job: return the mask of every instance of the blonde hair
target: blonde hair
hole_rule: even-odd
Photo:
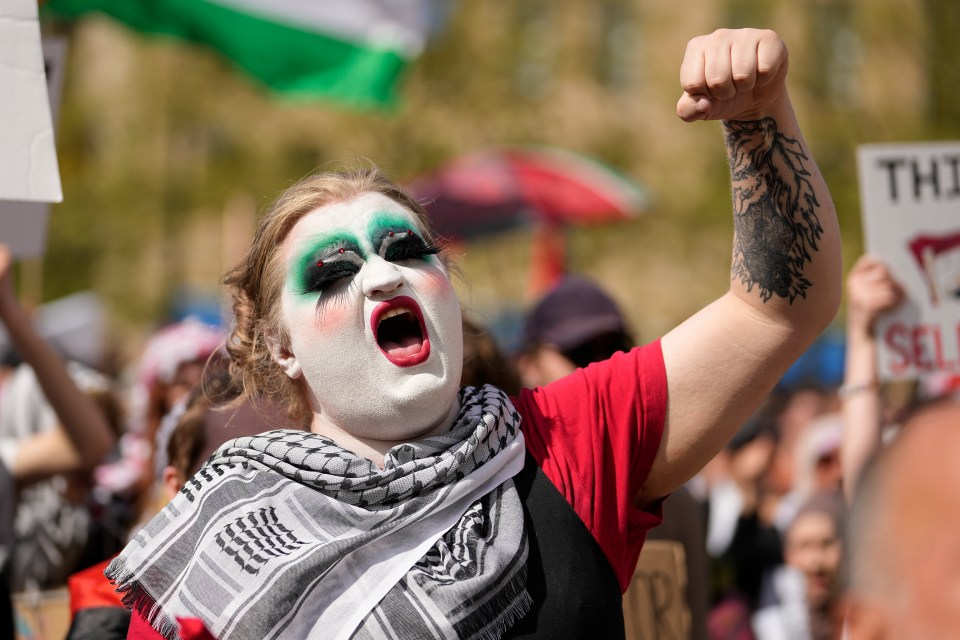
[[[267,342],[268,337],[286,345],[289,337],[281,316],[279,303],[285,276],[280,249],[289,232],[300,219],[317,208],[330,204],[348,201],[364,193],[378,193],[395,201],[413,212],[426,241],[433,243],[434,238],[424,209],[376,167],[372,166],[346,172],[320,172],[307,177],[285,191],[273,204],[261,220],[250,248],[241,262],[226,274],[224,283],[231,295],[235,319],[225,347],[231,358],[229,369],[234,383],[241,391],[236,404],[247,398],[266,397],[278,402],[292,420],[305,425],[311,420],[311,410],[299,383],[289,378],[273,360]]]

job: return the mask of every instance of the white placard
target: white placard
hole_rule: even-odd
[[[49,103],[36,0],[4,0],[0,5],[0,200],[10,200],[36,202],[61,202],[62,194],[54,142],[54,135]]]
[[[0,242],[7,244],[16,259],[40,258],[45,253],[50,204],[44,203],[0,200]],[[67,45],[66,38],[59,36],[43,37],[43,51],[52,121],[56,131],[66,63]]]
[[[960,373],[960,142],[929,143],[861,146],[857,149],[866,251],[883,260],[907,292],[907,301],[893,312],[880,318],[877,327],[879,351],[879,376],[884,380],[918,378],[934,372]]]

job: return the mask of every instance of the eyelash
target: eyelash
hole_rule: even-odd
[[[322,265],[314,265],[308,273],[306,284],[300,294],[306,294],[326,291],[335,285],[341,280],[355,276],[361,268],[353,262],[348,260],[338,260]],[[422,260],[431,255],[436,255],[441,252],[441,248],[425,241],[417,235],[405,235],[389,243],[383,251],[383,258],[391,262],[398,262],[410,260]]]
[[[414,235],[406,235],[394,241],[387,246],[383,252],[384,259],[393,262],[398,262],[408,260],[422,260],[431,255],[437,255],[442,250],[438,246],[428,243],[418,236]]]
[[[306,285],[304,289],[301,293],[305,294],[313,292],[322,292],[330,288],[343,279],[354,276],[359,272],[359,268],[352,262],[344,260],[339,260],[320,267],[315,266],[309,273]]]

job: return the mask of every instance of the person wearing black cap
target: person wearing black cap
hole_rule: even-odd
[[[530,388],[548,384],[594,362],[605,360],[615,353],[631,349],[636,344],[615,301],[593,281],[578,275],[566,275],[532,308],[524,324],[522,352],[518,358],[518,365],[523,385]]]

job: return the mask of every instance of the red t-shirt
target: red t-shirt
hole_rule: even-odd
[[[655,342],[626,353],[618,353],[608,360],[593,364],[549,385],[532,390],[524,389],[513,402],[523,418],[522,426],[527,448],[547,476],[577,513],[597,541],[612,566],[623,591],[629,585],[647,531],[661,523],[660,502],[648,510],[638,509],[633,500],[647,479],[663,433],[667,395],[666,375],[660,343]]]

